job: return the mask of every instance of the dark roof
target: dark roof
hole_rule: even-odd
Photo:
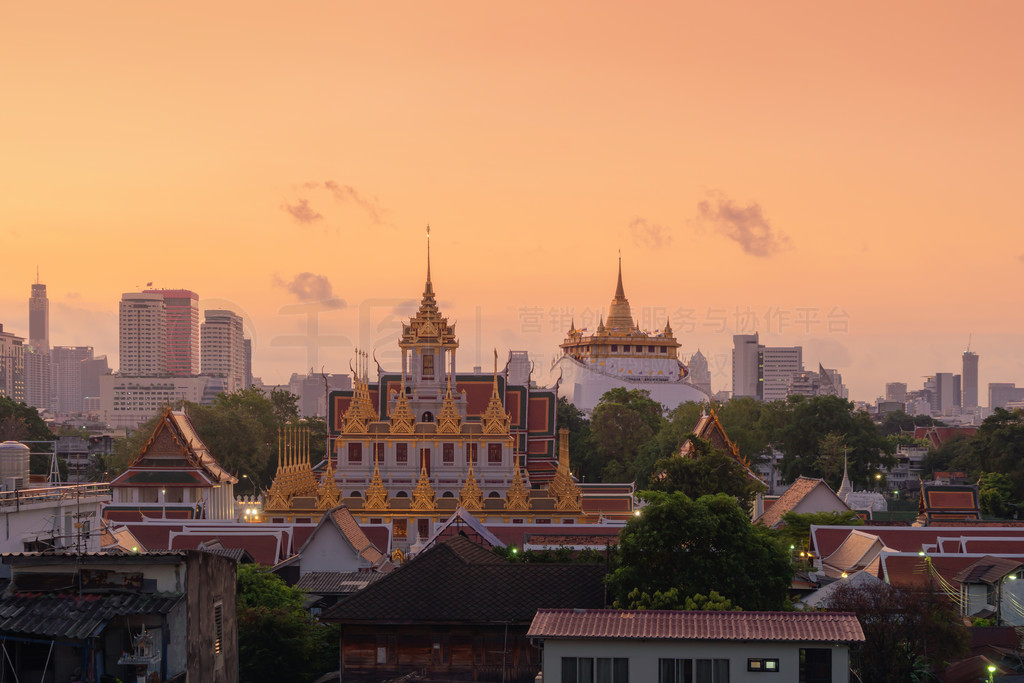
[[[0,596],[0,634],[22,634],[78,640],[96,636],[102,632],[108,621],[118,616],[133,615],[167,614],[182,596],[177,593],[88,594],[82,595],[25,593],[16,593]]]
[[[336,594],[350,594],[362,589],[381,578],[383,574],[372,572],[308,572],[299,578],[296,587],[308,593],[321,595]]]
[[[838,612],[768,612],[657,610],[594,610],[540,609],[529,628],[528,637],[567,638],[611,638],[650,639],[827,642],[862,642],[866,639],[855,614]]]
[[[455,536],[432,547],[363,590],[342,600],[320,616],[322,620],[346,623],[480,623],[506,622],[528,624],[539,607],[595,608],[604,606],[604,565],[510,563],[462,536]]]
[[[989,556],[985,556],[976,561],[955,575],[955,580],[961,583],[975,584],[980,583],[995,585],[1005,577],[1018,571],[1023,565],[1019,560]]]

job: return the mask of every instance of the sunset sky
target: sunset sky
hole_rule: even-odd
[[[1020,193],[1024,183],[1024,2],[966,2],[544,2],[58,2],[4,2],[0,15],[0,324],[27,337],[28,299],[38,264],[51,301],[51,344],[91,344],[117,367],[117,300],[147,285],[196,290],[204,308],[227,307],[245,315],[255,343],[255,373],[272,384],[311,367],[346,373],[355,346],[377,350],[382,363],[394,367],[393,323],[423,291],[426,224],[431,224],[434,284],[444,313],[458,324],[461,371],[511,349],[529,350],[545,370],[572,315],[580,326],[612,299],[619,249],[627,295],[643,327],[658,329],[669,315],[686,356],[699,348],[713,360],[713,389],[730,389],[731,334],[757,330],[767,345],[803,345],[805,365],[839,368],[855,400],[874,400],[891,380],[919,388],[924,375],[959,369],[967,342],[980,355],[981,403],[989,381],[1024,381],[1024,330],[1018,292],[1024,266]],[[330,338],[314,357],[301,344],[307,316],[287,307],[324,299],[318,330]]]

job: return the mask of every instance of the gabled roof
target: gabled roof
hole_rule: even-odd
[[[976,434],[978,430],[978,426],[944,427],[917,426],[914,431],[914,439],[926,439],[930,441],[932,448],[937,449],[951,439],[958,436],[962,436],[970,438]]]
[[[977,485],[930,485],[922,482],[919,501],[919,516],[926,522],[946,520],[981,520],[981,515],[979,501],[978,489]]]
[[[384,558],[383,554],[369,539],[366,534],[346,507],[342,505],[327,511],[321,519],[317,526],[303,544],[297,553],[301,555],[320,531],[324,525],[329,524],[333,526],[349,544],[357,555],[372,565],[377,563]]]
[[[889,550],[878,536],[862,532],[858,530],[853,530],[840,546],[830,555],[822,559],[822,567],[826,574],[833,578],[840,578],[843,573],[852,574],[864,569],[874,561],[882,550]]]
[[[134,462],[120,475],[111,482],[111,486],[135,486],[139,485],[205,487],[226,483],[237,484],[238,480],[221,466],[211,454],[184,411],[175,411],[167,408]],[[180,465],[165,466],[159,463],[155,456],[180,455],[184,463]]]
[[[780,524],[785,513],[792,511],[808,496],[816,490],[822,487],[833,497],[838,505],[848,510],[849,508],[831,489],[823,479],[810,478],[801,476],[797,478],[783,494],[755,521],[773,529]]]
[[[1020,560],[989,556],[985,556],[970,565],[955,575],[955,580],[961,583],[968,583],[972,584],[983,583],[994,586],[1006,577],[1019,571],[1024,564]]]
[[[526,636],[537,638],[603,639],[643,639],[778,642],[864,642],[865,638],[855,614],[839,612],[763,612],[664,610],[596,610],[540,609]]]
[[[433,546],[363,590],[342,600],[321,615],[322,620],[342,623],[403,624],[440,624],[445,623],[476,624],[502,622],[525,625],[529,623],[537,609],[543,606],[578,608],[591,608],[604,606],[604,565],[511,563],[462,536],[455,536]]]
[[[295,586],[305,592],[320,595],[343,595],[350,594],[362,589],[381,578],[384,574],[373,572],[308,572],[300,577]]]
[[[847,578],[834,581],[823,586],[814,592],[800,599],[799,604],[812,607],[828,607],[834,593],[842,587],[847,586],[862,588],[885,583],[868,571],[862,571],[851,575]]]
[[[470,533],[476,536],[490,548],[498,547],[504,548],[505,544],[468,511],[460,506],[455,511],[446,521],[439,525],[425,543],[424,549],[431,547],[439,538],[455,535],[469,535],[461,527],[466,526]]]

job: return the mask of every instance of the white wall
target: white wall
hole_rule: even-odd
[[[634,683],[658,683],[659,658],[688,659],[729,659],[729,683],[746,682],[767,683],[799,680],[799,651],[801,647],[826,648],[831,649],[832,683],[846,683],[849,679],[849,653],[846,644],[831,646],[826,643],[724,642],[692,641],[641,641],[592,639],[584,640],[560,640],[546,639],[543,644],[543,683],[561,683],[561,657],[629,658],[629,682]],[[779,660],[779,676],[747,671],[747,658],[771,658]]]
[[[356,554],[348,542],[331,522],[326,522],[310,539],[300,558],[300,575],[315,571],[330,572],[352,572],[371,567],[371,564]]]

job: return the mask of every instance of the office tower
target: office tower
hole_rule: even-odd
[[[734,347],[732,354],[732,397],[753,397],[757,398],[761,396],[761,382],[762,378],[759,354],[759,348],[758,333],[751,335],[733,335]]]
[[[26,400],[25,389],[25,382],[24,339],[13,334],[4,332],[2,323],[0,325],[0,395],[21,402]]]
[[[253,385],[252,362],[252,340],[248,338],[244,338],[245,368],[244,388],[248,388]]]
[[[54,410],[59,413],[78,413],[84,410],[83,374],[84,362],[93,360],[93,346],[55,346],[51,351],[51,375],[53,384]]]
[[[81,362],[81,391],[83,399],[83,412],[99,412],[101,391],[100,378],[111,373],[105,354]]]
[[[822,377],[823,393],[830,393],[844,399],[849,399],[849,394],[848,389],[842,380],[842,376],[837,369],[832,369],[824,368],[819,362],[819,374]]]
[[[759,350],[762,382],[761,383],[761,398],[765,401],[785,400],[788,394],[791,380],[795,374],[803,372],[802,357],[802,347],[774,347],[760,346]]]
[[[960,374],[953,374],[953,407],[955,412],[962,408],[962,379]]]
[[[1005,408],[1009,402],[1024,400],[1024,387],[1017,388],[1014,383],[988,383],[989,403],[989,408],[993,409],[998,408]]]
[[[225,390],[230,393],[243,388],[245,380],[245,345],[243,335],[243,322],[241,317],[229,310],[213,309],[205,311],[205,320],[201,326],[202,368],[202,375],[226,378]]]
[[[190,290],[176,289],[146,289],[145,294],[157,294],[163,297],[165,306],[166,326],[166,372],[172,376],[184,377],[198,375],[200,371],[200,339],[198,295]]]
[[[156,293],[124,293],[119,306],[119,346],[120,360],[119,375],[131,377],[151,377],[168,376],[166,342],[166,307],[163,295]]]
[[[933,413],[946,416],[953,414],[954,396],[954,389],[953,374],[948,372],[942,373],[935,373],[934,380],[934,389],[932,405]]]
[[[886,401],[894,401],[902,403],[905,403],[907,399],[907,384],[903,382],[886,383],[886,388],[885,395]]]
[[[691,384],[705,392],[710,396],[712,394],[711,387],[711,378],[709,366],[706,358],[699,349],[690,357],[688,364],[689,373],[688,377]]]
[[[48,303],[46,285],[39,282],[37,270],[37,282],[31,285],[31,295],[29,301],[29,335],[28,346],[24,349],[26,402],[41,411],[50,408],[52,403],[52,390],[50,373]]]
[[[978,366],[979,358],[976,353],[969,351],[964,351],[962,358],[962,405],[965,410],[971,410],[978,407]]]

